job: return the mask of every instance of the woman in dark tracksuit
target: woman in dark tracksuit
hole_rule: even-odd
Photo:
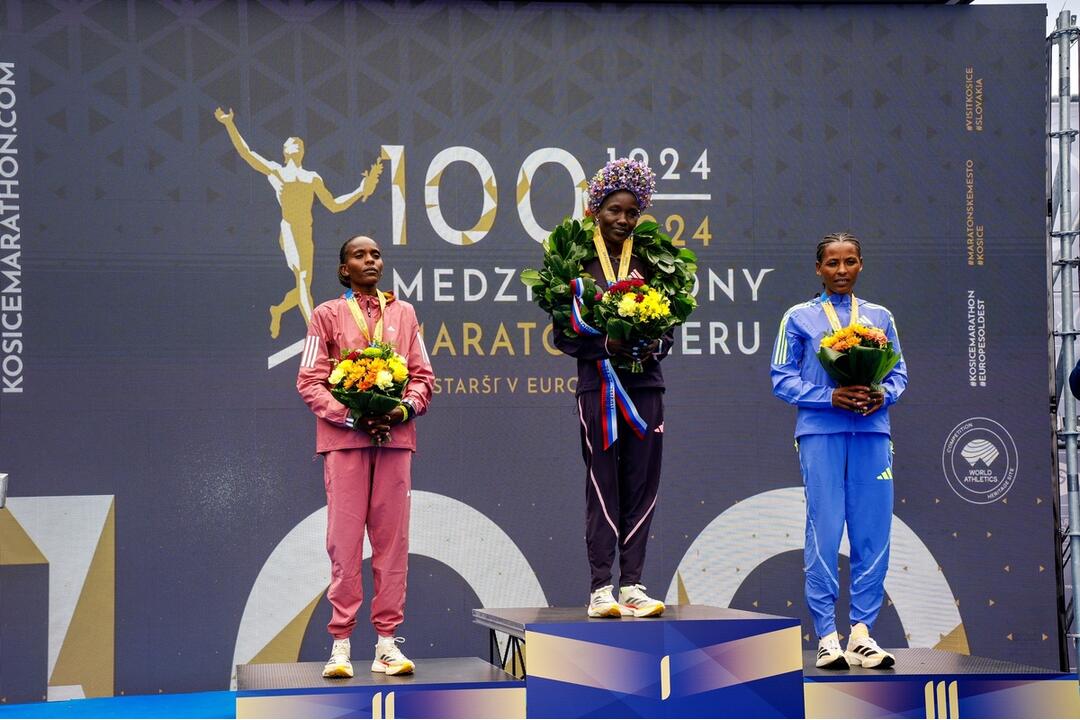
[[[554,333],[556,347],[577,359],[577,399],[583,457],[586,465],[586,542],[591,575],[589,617],[656,616],[665,611],[663,603],[646,595],[641,576],[660,477],[664,423],[663,408],[664,381],[659,363],[671,349],[672,334],[651,343],[618,341],[604,335],[569,337],[560,326]],[[583,269],[603,289],[616,280],[630,278],[649,280],[650,267],[632,253],[632,233],[642,212],[649,204],[656,177],[646,165],[625,159],[609,162],[591,181],[587,194],[588,206],[602,240],[602,256],[585,263]],[[615,371],[647,428],[641,439],[618,412],[618,439],[605,450],[602,423],[601,377],[599,363],[608,360],[641,360],[643,372]],[[612,568],[618,551],[620,570],[620,589],[617,603],[613,595]]]
[[[856,298],[852,290],[863,265],[860,242],[848,233],[827,234],[818,245],[816,269],[825,287],[820,296],[787,310],[782,320],[773,354],[771,372],[774,395],[798,408],[795,434],[806,493],[805,592],[819,641],[816,666],[844,670],[851,664],[871,668],[890,668],[896,660],[870,637],[869,632],[881,608],[888,565],[893,498],[892,451],[888,407],[898,401],[907,386],[906,366],[902,359],[882,381],[880,393],[865,386],[836,387],[816,357],[823,337],[857,322],[883,330],[897,352],[901,352],[893,316],[886,307]],[[841,650],[836,629],[835,605],[839,592],[837,569],[839,546],[846,525],[851,551],[851,631],[845,653]]]

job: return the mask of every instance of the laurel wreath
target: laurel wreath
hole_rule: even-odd
[[[521,281],[532,290],[533,297],[542,310],[552,315],[556,327],[561,328],[567,336],[575,336],[570,323],[572,298],[571,281],[577,278],[585,278],[584,296],[585,320],[590,321],[597,291],[595,279],[584,272],[584,265],[598,256],[592,239],[597,225],[592,217],[581,220],[566,218],[543,243],[544,253],[543,266],[539,269],[525,269],[520,274]],[[649,286],[657,289],[669,299],[675,324],[682,324],[697,305],[692,293],[695,282],[696,256],[690,249],[675,247],[670,237],[660,231],[657,223],[649,221],[638,224],[633,233],[633,254],[650,268]]]

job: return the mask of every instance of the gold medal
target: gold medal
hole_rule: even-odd
[[[594,245],[605,276],[605,280],[609,285],[626,277],[629,271],[633,243],[632,235],[627,237],[623,242],[620,257],[618,275],[615,275],[606,245],[597,225],[593,237]]]
[[[832,304],[830,299],[826,293],[821,306],[834,332],[841,330],[842,327],[835,309]],[[858,324],[858,302],[854,294],[851,294],[851,314],[849,323],[849,327]]]
[[[363,335],[369,346],[375,343],[381,342],[383,338],[383,320],[385,313],[386,301],[383,293],[376,288],[375,294],[378,300],[380,312],[379,318],[375,324],[374,335],[374,339],[370,333],[367,322],[360,309],[354,293],[349,296],[347,303],[352,314]]]

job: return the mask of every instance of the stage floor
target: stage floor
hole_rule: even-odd
[[[482,608],[473,610],[473,619],[476,624],[523,639],[526,625],[576,624],[617,625],[623,623],[645,623],[683,621],[713,621],[781,619],[781,616],[703,605],[669,605],[662,616],[649,618],[587,618],[585,607],[519,608]]]
[[[965,655],[925,648],[899,648],[889,650],[896,658],[896,665],[892,668],[883,670],[854,667],[847,670],[834,670],[820,669],[815,666],[816,651],[808,650],[803,652],[804,676],[808,681],[823,680],[831,681],[880,679],[901,676],[941,676],[970,675],[993,676],[997,679],[1007,679],[1013,675],[1025,680],[1040,679],[1040,676],[1057,679],[1062,675],[1060,671],[987,658]]]

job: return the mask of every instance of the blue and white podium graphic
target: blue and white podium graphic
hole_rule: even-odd
[[[879,671],[856,668],[840,672],[815,669],[812,651],[805,654],[805,717],[810,718],[1080,718],[1080,696],[1075,675],[1007,662],[920,648],[895,650],[897,662],[893,671]]]
[[[659,618],[588,619],[580,608],[482,609],[473,613],[477,623],[493,629],[507,630],[524,638],[527,715],[536,718],[578,717],[591,718],[626,717],[709,717],[719,712],[732,717],[801,717],[803,713],[801,645],[798,620],[711,606],[672,606]]]
[[[363,661],[355,660],[354,665],[357,672],[355,678],[327,680],[321,677],[322,663],[260,664],[239,666],[237,673],[236,718],[372,718],[377,720],[397,718],[525,718],[525,683],[478,658],[442,658],[421,660],[415,675],[391,676],[370,672]]]

